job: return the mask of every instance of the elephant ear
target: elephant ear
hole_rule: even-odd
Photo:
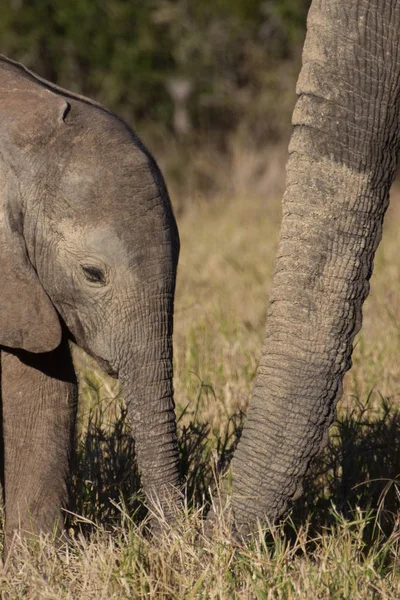
[[[5,208],[4,198],[7,194],[10,182],[6,182],[0,193],[0,206],[3,200],[3,209],[0,213],[0,345],[38,353],[51,351],[58,346],[61,340],[61,325],[56,311],[40,282],[35,270],[29,260],[24,238]]]
[[[0,155],[11,163],[17,152],[19,160],[28,157],[34,158],[34,153],[44,147],[49,150],[64,124],[71,107],[65,98],[40,84],[31,74],[10,70],[6,68],[4,72],[0,68]]]
[[[58,135],[58,128],[62,127],[64,115],[68,112],[69,106],[64,99],[46,89],[35,89],[35,85],[29,80],[15,83],[6,75],[0,85],[0,345],[38,353],[51,351],[58,346],[61,340],[61,327],[58,314],[42,286],[29,258],[23,234],[24,228],[24,212],[21,198],[28,195],[34,188],[37,163],[44,167],[39,151],[47,146],[50,152],[51,141]]]

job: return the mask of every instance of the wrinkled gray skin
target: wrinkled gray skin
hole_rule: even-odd
[[[172,381],[172,337],[174,290],[180,240],[165,185],[155,162],[124,122],[92,101],[71,94],[35,76],[20,65],[0,57],[0,320],[1,388],[4,459],[3,477],[6,518],[6,548],[9,549],[14,530],[49,532],[63,523],[61,507],[67,502],[67,484],[76,406],[76,382],[67,339],[71,338],[99,362],[104,370],[121,378],[145,492],[150,502],[157,496],[169,519],[178,500],[177,444]]]
[[[361,326],[361,309],[368,292],[375,251],[381,238],[382,223],[398,161],[400,96],[400,0],[313,0],[309,14],[302,69],[297,86],[298,98],[293,117],[294,131],[291,139],[281,233],[271,295],[265,341],[245,426],[232,465],[232,504],[236,522],[246,530],[259,519],[277,520],[301,491],[301,484],[311,462],[326,441],[328,428],[335,418],[335,405],[341,394],[343,376],[350,367],[353,341]]]

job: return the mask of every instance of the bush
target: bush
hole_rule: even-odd
[[[299,52],[309,0],[222,0],[190,2],[186,0],[146,0],[139,3],[122,0],[46,0],[8,0],[3,3],[0,27],[0,50],[10,57],[21,61],[46,78],[68,88],[96,98],[132,122],[148,124],[154,122],[183,136],[192,132],[214,131],[220,137],[245,126],[254,135],[280,137],[283,122],[287,123],[287,107],[291,106],[294,86],[293,79],[298,63]]]

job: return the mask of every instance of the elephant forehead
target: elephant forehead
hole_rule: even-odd
[[[127,232],[109,225],[78,225],[74,220],[64,219],[59,223],[58,228],[61,238],[61,243],[65,249],[74,255],[78,254],[83,257],[98,257],[115,267],[123,267],[134,271],[142,264],[155,259],[161,259],[160,243],[157,243],[155,236],[142,235],[139,228],[135,231],[130,230]]]
[[[73,219],[63,219],[58,223],[57,228],[60,238],[60,243],[73,253],[78,252],[97,254],[106,254],[109,258],[113,258],[116,262],[120,262],[123,258],[129,256],[129,248],[122,238],[111,228],[107,226],[79,225]]]

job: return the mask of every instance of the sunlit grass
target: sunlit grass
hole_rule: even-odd
[[[22,544],[0,585],[3,598],[242,598],[281,599],[338,598],[400,598],[399,553],[400,459],[400,301],[400,268],[398,240],[400,204],[395,202],[386,221],[384,240],[377,255],[371,294],[364,309],[364,326],[356,341],[353,368],[346,378],[344,394],[338,408],[338,420],[331,430],[330,442],[313,467],[302,498],[295,504],[286,522],[272,529],[261,528],[253,540],[242,544],[233,538],[221,515],[213,540],[203,536],[202,515],[216,467],[230,459],[243,420],[262,344],[266,309],[279,226],[279,203],[245,198],[191,208],[180,220],[182,251],[177,291],[175,330],[175,385],[182,474],[186,482],[186,508],[173,528],[155,543],[146,532],[146,515],[140,495],[139,477],[134,462],[134,449],[118,384],[96,372],[91,361],[81,357],[81,398],[76,466],[73,481],[73,502],[70,528],[72,542],[57,554],[48,542],[38,539],[29,549]]]

